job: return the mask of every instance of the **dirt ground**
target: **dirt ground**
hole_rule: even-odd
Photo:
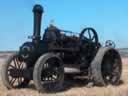
[[[123,64],[123,72],[122,77],[123,83],[117,86],[112,86],[110,85],[106,87],[101,87],[95,86],[91,88],[87,88],[84,80],[78,80],[72,81],[72,83],[70,82],[66,83],[67,89],[61,92],[51,94],[41,93],[37,92],[33,84],[31,84],[27,87],[29,88],[22,89],[8,90],[7,90],[2,83],[0,79],[0,96],[128,96],[128,58],[122,58]],[[4,60],[5,59],[0,59],[0,64],[2,65]]]

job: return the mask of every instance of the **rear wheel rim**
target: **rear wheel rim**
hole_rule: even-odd
[[[114,85],[117,84],[120,79],[122,69],[121,64],[121,60],[119,55],[115,53],[115,50],[114,53],[111,49],[111,51],[109,51],[105,54],[108,55],[108,57],[107,59],[106,58],[107,56],[105,57],[104,55],[104,57],[106,60],[104,60],[103,63],[105,63],[101,65],[102,68],[101,68],[103,79],[105,83],[106,84],[110,84]],[[105,64],[106,61],[108,63]]]

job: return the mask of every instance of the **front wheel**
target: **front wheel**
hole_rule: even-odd
[[[8,58],[5,62],[2,67],[2,71],[1,74],[3,83],[8,89],[17,88],[22,88],[26,87],[29,83],[30,80],[26,79],[23,77],[21,77],[15,76],[14,71],[20,69],[26,69],[27,68],[27,64],[24,62],[19,60],[18,55],[19,54],[15,53],[13,54],[9,57]]]
[[[64,78],[64,68],[62,60],[57,56],[55,54],[51,53],[47,53],[47,54],[41,56],[37,61],[34,68],[33,77],[34,83],[38,91],[47,92],[59,91],[62,87],[63,82]]]

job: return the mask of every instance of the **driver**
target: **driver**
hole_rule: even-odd
[[[48,41],[59,41],[61,36],[60,31],[58,28],[53,25],[53,23],[50,24],[50,25],[45,31],[43,38],[43,40]]]

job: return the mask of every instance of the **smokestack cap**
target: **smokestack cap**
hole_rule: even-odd
[[[44,12],[43,7],[41,6],[42,5],[36,4],[33,9],[33,12],[36,12],[40,13]]]

